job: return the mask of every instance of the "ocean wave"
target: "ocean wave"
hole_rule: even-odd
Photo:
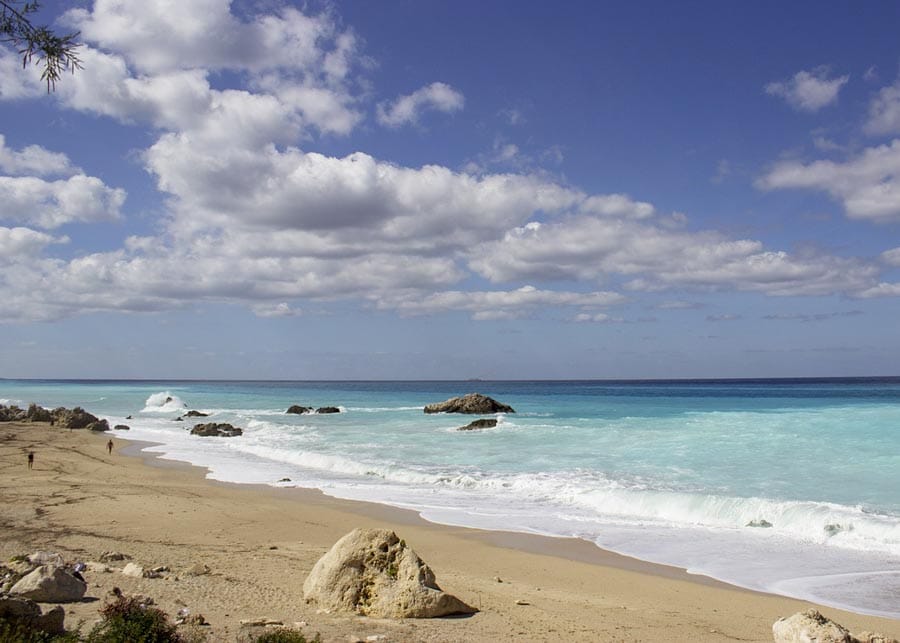
[[[475,469],[451,472],[404,466],[399,463],[369,462],[340,455],[301,450],[292,451],[256,444],[241,447],[246,453],[339,477],[360,477],[374,484],[383,483],[460,495],[463,503],[509,503],[512,497],[516,503],[542,510],[549,508],[586,521],[668,527],[696,527],[737,530],[756,536],[776,534],[800,541],[856,550],[877,551],[900,556],[900,516],[873,512],[868,509],[832,503],[718,495],[654,488],[645,481],[608,478],[596,472],[491,474]],[[372,487],[373,497],[379,494],[377,487]]]
[[[399,411],[422,411],[423,406],[399,406],[397,407],[348,407],[347,410],[349,411],[365,413],[390,412]]]
[[[145,402],[145,407],[141,413],[180,412],[188,407],[177,395],[174,395],[168,391],[164,391],[150,395]]]

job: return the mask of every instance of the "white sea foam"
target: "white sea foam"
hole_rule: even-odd
[[[145,408],[140,412],[145,413],[162,413],[180,412],[187,408],[186,404],[177,396],[167,391],[163,391],[149,396],[145,402]]]
[[[397,407],[348,407],[347,411],[370,413],[390,412],[401,411],[420,411],[424,408],[421,406],[399,406]]]

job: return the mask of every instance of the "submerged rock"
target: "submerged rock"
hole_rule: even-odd
[[[393,531],[380,529],[356,529],[340,539],[315,565],[304,583],[304,595],[307,601],[314,601],[323,609],[348,611],[375,618],[427,618],[458,614],[470,614],[478,611],[455,597],[442,591],[436,583],[432,570]]]
[[[465,426],[457,428],[460,431],[465,431],[478,430],[496,427],[498,422],[496,419],[478,419]]]
[[[333,414],[342,412],[338,407],[330,406],[320,407],[316,409],[316,414]]]
[[[233,426],[227,423],[208,423],[206,424],[198,424],[193,427],[190,432],[191,434],[206,437],[212,436],[225,437],[233,437],[242,435],[242,429]]]
[[[122,431],[123,430],[130,430],[130,428],[128,425],[118,424],[113,427],[114,430]]]
[[[471,393],[463,396],[452,398],[443,402],[428,405],[424,407],[425,414],[438,413],[488,414],[493,413],[515,413],[514,409],[491,398],[477,393]]]
[[[194,410],[190,410],[183,416],[186,417],[207,417],[210,415],[209,414]]]
[[[292,405],[287,409],[286,414],[307,414],[312,412],[314,408],[304,406],[296,405]]]
[[[758,520],[752,520],[746,524],[747,527],[760,528],[769,528],[774,527],[772,523],[764,519],[760,519]]]

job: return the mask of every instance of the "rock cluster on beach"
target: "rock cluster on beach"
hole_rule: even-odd
[[[304,595],[307,601],[317,603],[321,608],[355,613],[376,618],[430,618],[458,614],[471,614],[478,611],[456,597],[442,591],[436,583],[432,570],[393,531],[382,529],[356,529],[340,539],[315,565],[304,583]]]
[[[424,410],[425,414],[442,413],[482,414],[501,413],[515,413],[514,409],[487,396],[476,393],[471,393],[460,397],[455,397],[440,403],[425,405]]]
[[[855,635],[850,633],[847,629],[824,616],[814,608],[777,620],[772,627],[774,643],[898,643],[897,639],[891,638],[878,633],[864,632]]]
[[[82,601],[88,585],[73,568],[65,564],[61,554],[39,551],[27,556],[17,557],[6,565],[0,565],[0,621],[30,631],[51,634],[60,634],[64,632],[65,610],[57,605],[43,613],[38,603],[68,603]]]
[[[31,404],[27,409],[22,409],[16,406],[10,406],[0,405],[0,422],[43,422],[50,423],[61,428],[76,429],[84,428],[95,431],[105,431],[109,430],[108,422],[104,419],[100,419],[79,407],[71,409],[61,407],[51,410],[46,409],[35,404]]]

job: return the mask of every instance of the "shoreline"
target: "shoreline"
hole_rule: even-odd
[[[152,597],[172,617],[180,608],[205,615],[211,642],[236,640],[242,619],[274,618],[290,625],[302,622],[305,634],[321,633],[324,641],[346,641],[350,637],[384,636],[386,641],[609,640],[771,641],[771,625],[777,619],[811,607],[811,603],[741,589],[676,569],[608,553],[588,541],[445,526],[428,522],[411,510],[333,498],[314,490],[207,481],[205,469],[140,450],[145,447],[112,434],[53,428],[45,424],[0,424],[0,517],[3,535],[0,554],[5,559],[39,549],[59,550],[69,560],[96,561],[102,551],[119,550],[144,567],[167,566],[172,572],[164,579],[131,579],[116,572],[88,574],[88,595],[98,601],[66,605],[68,626],[83,620],[88,630],[111,587]],[[346,614],[325,614],[302,599],[302,583],[315,561],[339,538],[355,527],[393,528],[431,566],[441,587],[482,610],[470,618],[389,621]],[[874,630],[898,637],[900,622],[820,607],[823,613],[853,631]],[[184,571],[196,563],[210,567],[209,574],[190,576]],[[25,469],[25,450],[37,452],[34,472]],[[105,442],[112,437],[116,448],[107,456]]]
[[[202,472],[207,483],[228,488],[252,488],[264,493],[283,495],[289,498],[296,494],[298,501],[313,504],[335,504],[352,513],[393,524],[465,531],[468,537],[493,546],[535,554],[552,556],[570,561],[619,569],[665,578],[765,596],[781,596],[777,594],[749,589],[702,574],[693,574],[683,568],[644,560],[602,548],[594,543],[580,538],[452,525],[426,519],[417,510],[369,501],[349,499],[332,496],[317,488],[297,486],[293,487],[276,487],[268,484],[231,482],[205,478],[208,468],[185,461],[165,458],[160,454],[145,450],[160,443],[120,438],[129,444],[119,452],[125,456],[140,458],[144,465],[166,469],[195,469]]]

